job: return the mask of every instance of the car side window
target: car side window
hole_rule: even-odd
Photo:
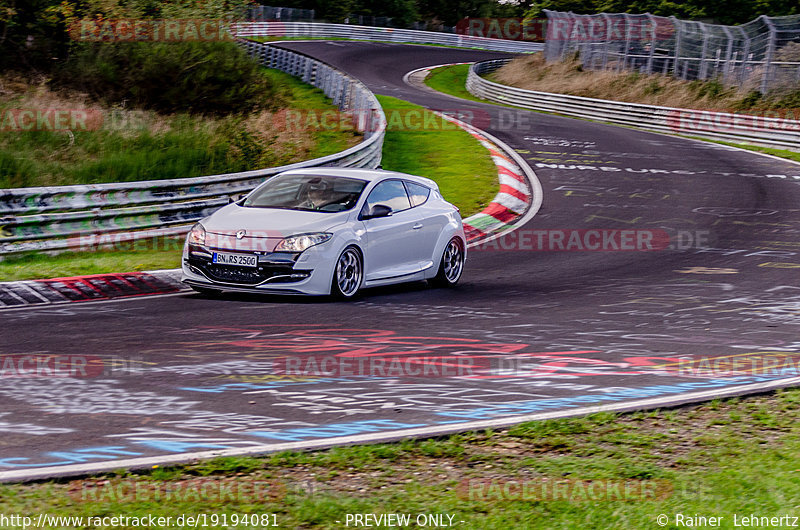
[[[403,183],[398,180],[388,180],[380,183],[372,190],[366,200],[365,207],[365,211],[369,211],[374,205],[381,204],[390,207],[393,213],[409,209],[411,205]]]
[[[430,193],[430,189],[425,186],[408,181],[404,181],[412,206],[413,207],[420,206],[426,202]]]

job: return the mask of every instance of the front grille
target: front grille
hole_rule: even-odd
[[[196,269],[213,281],[250,286],[257,285],[274,278],[270,283],[290,283],[300,281],[308,277],[311,271],[307,270],[294,270],[292,261],[279,264],[271,263],[259,263],[258,268],[213,264],[210,258],[189,255],[188,264]],[[297,276],[292,278],[292,274]]]
[[[266,271],[264,267],[255,268],[230,266],[213,264],[209,263],[198,267],[211,279],[217,281],[253,285],[261,283],[270,278],[281,275],[292,275],[292,267],[270,268]]]

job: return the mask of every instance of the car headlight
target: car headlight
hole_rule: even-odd
[[[301,252],[312,246],[323,243],[331,239],[333,234],[329,233],[311,233],[307,234],[301,234],[285,238],[279,242],[275,249],[276,252]]]
[[[189,244],[201,245],[205,245],[206,231],[202,224],[196,223],[192,228],[189,233],[187,237]]]

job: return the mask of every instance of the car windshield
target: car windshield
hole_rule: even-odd
[[[246,207],[271,208],[326,212],[338,212],[348,210],[355,206],[367,183],[363,180],[352,178],[312,175],[281,175],[271,178],[246,198],[242,205]]]

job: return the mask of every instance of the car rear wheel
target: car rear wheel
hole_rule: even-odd
[[[462,242],[458,237],[453,237],[445,248],[437,275],[433,280],[433,283],[438,286],[449,287],[456,285],[462,275],[465,259],[465,255]]]
[[[331,290],[331,294],[337,298],[344,299],[351,299],[356,295],[361,286],[363,275],[363,265],[361,255],[355,247],[351,246],[346,248],[338,258],[334,272]]]

